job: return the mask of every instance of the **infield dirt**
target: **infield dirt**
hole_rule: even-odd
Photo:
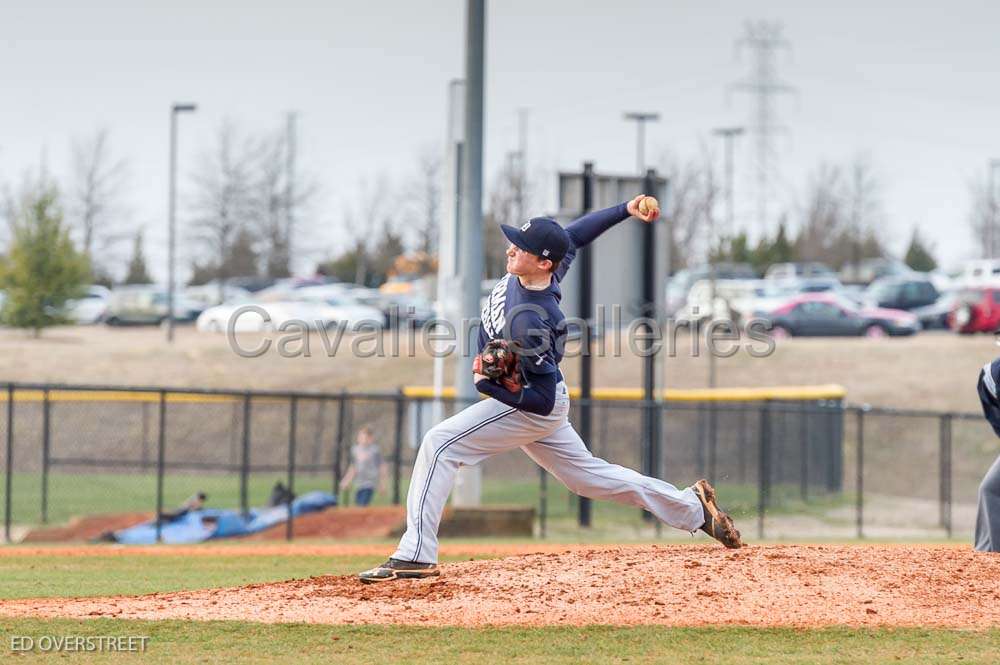
[[[973,552],[966,547],[890,545],[763,545],[730,552],[714,545],[611,547],[536,547],[523,545],[525,553],[494,560],[444,564],[441,577],[364,585],[351,576],[326,576],[231,588],[99,598],[33,599],[0,602],[0,617],[41,617],[220,620],[338,624],[392,624],[473,626],[496,625],[585,625],[589,624],[690,626],[725,625],[812,627],[834,625],[988,628],[1000,626],[1000,555]],[[273,550],[279,546],[261,544],[248,547]]]

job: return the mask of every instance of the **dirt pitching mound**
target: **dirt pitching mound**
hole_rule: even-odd
[[[753,546],[737,551],[708,546],[660,546],[531,554],[500,559],[443,565],[441,578],[364,585],[351,577],[322,577],[232,588],[108,598],[19,600],[0,602],[0,615],[27,617],[111,617],[145,619],[235,620],[343,624],[502,625],[659,624],[673,626],[726,625],[781,626],[930,626],[980,628],[1000,626],[1000,556],[950,547],[875,546]]]

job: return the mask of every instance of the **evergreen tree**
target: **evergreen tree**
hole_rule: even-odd
[[[143,250],[143,233],[141,229],[135,233],[133,254],[128,266],[128,271],[125,280],[125,284],[149,284],[153,282],[148,272]]]
[[[919,236],[918,230],[914,228],[910,243],[905,256],[905,263],[914,270],[923,272],[927,272],[935,269],[937,264],[931,253],[930,249],[923,243]]]
[[[7,297],[0,318],[6,325],[32,330],[35,337],[39,337],[43,328],[65,321],[62,310],[67,300],[79,296],[91,271],[86,257],[74,247],[58,204],[58,194],[54,186],[41,183],[35,191],[27,193],[20,202],[13,217],[13,235],[8,254],[0,259],[0,288],[6,292]]]

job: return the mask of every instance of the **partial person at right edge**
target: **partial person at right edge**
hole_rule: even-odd
[[[998,457],[987,472],[979,487],[977,516],[974,537],[974,547],[977,551],[990,552],[1000,552],[1000,457]],[[998,398],[998,382],[1000,382],[1000,358],[986,364],[980,372],[977,387],[984,415],[996,434],[1000,438],[1000,398]]]

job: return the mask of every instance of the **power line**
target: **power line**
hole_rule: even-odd
[[[781,23],[762,21],[746,22],[744,35],[737,41],[737,49],[749,48],[754,56],[748,78],[732,84],[732,89],[749,93],[753,98],[753,112],[748,126],[755,139],[756,171],[757,224],[760,233],[768,232],[768,201],[770,193],[770,179],[779,172],[777,154],[773,144],[775,135],[788,131],[777,119],[776,99],[779,95],[792,92],[794,88],[782,82],[777,75],[777,52],[782,49],[790,49],[790,43],[783,37]]]

